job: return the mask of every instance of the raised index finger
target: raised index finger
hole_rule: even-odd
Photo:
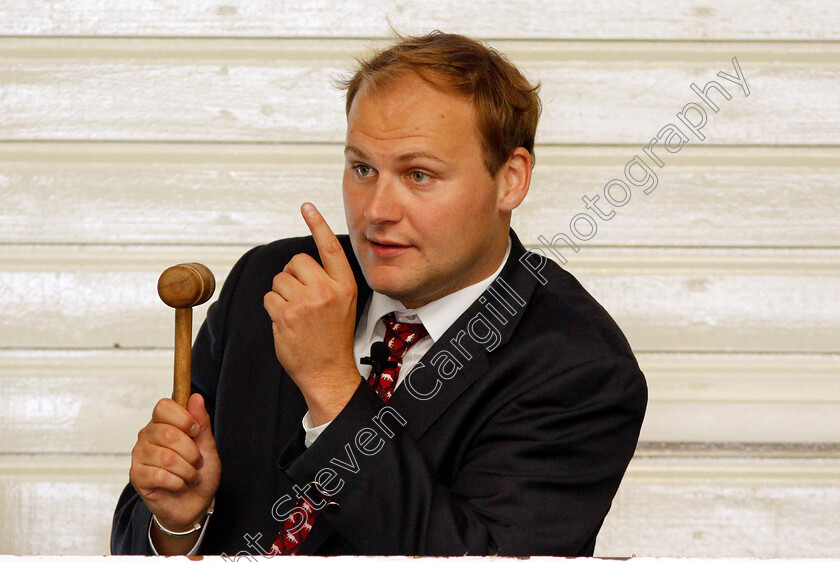
[[[322,263],[327,274],[336,281],[343,282],[355,279],[352,270],[342,247],[336,236],[320,213],[312,203],[307,202],[302,205],[301,210],[302,215],[314,238]]]

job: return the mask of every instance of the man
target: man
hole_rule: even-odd
[[[527,252],[510,228],[511,212],[522,202],[530,186],[535,131],[540,110],[537,90],[501,55],[466,37],[437,33],[403,40],[363,63],[347,86],[347,130],[343,194],[349,236],[336,237],[312,204],[301,206],[312,237],[284,240],[251,250],[235,265],[197,338],[193,353],[193,394],[186,410],[166,398],[157,404],[132,453],[131,481],[118,502],[112,535],[113,553],[212,553],[243,556],[286,554],[526,555],[591,556],[597,534],[636,445],[646,403],[646,384],[627,342],[611,318],[569,274],[540,255]],[[384,339],[389,346],[382,357],[370,344]]]

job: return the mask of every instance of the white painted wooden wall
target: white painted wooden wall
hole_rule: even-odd
[[[568,266],[623,326],[648,377],[651,401],[640,448],[601,534],[597,555],[811,557],[840,555],[840,71],[840,13],[834,0],[718,1],[463,2],[458,0],[274,0],[0,0],[0,554],[104,554],[113,507],[127,476],[129,450],[157,399],[170,393],[172,314],[156,297],[155,280],[165,266],[198,260],[212,267],[220,283],[236,258],[252,245],[307,232],[296,211],[303,200],[314,200],[336,230],[345,231],[339,194],[344,123],[342,94],[331,87],[329,79],[390,35],[388,21],[401,32],[419,33],[439,28],[487,39],[543,84],[545,110],[538,136],[537,165],[531,194],[515,217],[515,229],[532,248],[568,228],[571,217],[585,210],[581,198],[601,190],[688,103],[699,101],[689,87],[716,79],[733,95],[708,117],[703,143],[694,138],[677,154],[665,154],[654,192],[634,195],[579,253],[567,252]],[[734,74],[731,58],[736,56],[750,88],[749,97],[717,73]]]

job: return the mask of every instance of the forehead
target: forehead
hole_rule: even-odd
[[[443,144],[451,147],[478,142],[475,109],[471,100],[463,95],[442,91],[416,75],[410,74],[382,88],[374,91],[364,84],[355,96],[347,117],[347,145],[367,142],[375,144],[399,144],[424,143]]]

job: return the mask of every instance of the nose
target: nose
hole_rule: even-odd
[[[395,181],[389,176],[382,174],[371,191],[364,212],[364,216],[369,224],[380,224],[390,222],[397,222],[401,217],[401,207],[398,200],[397,185]]]

